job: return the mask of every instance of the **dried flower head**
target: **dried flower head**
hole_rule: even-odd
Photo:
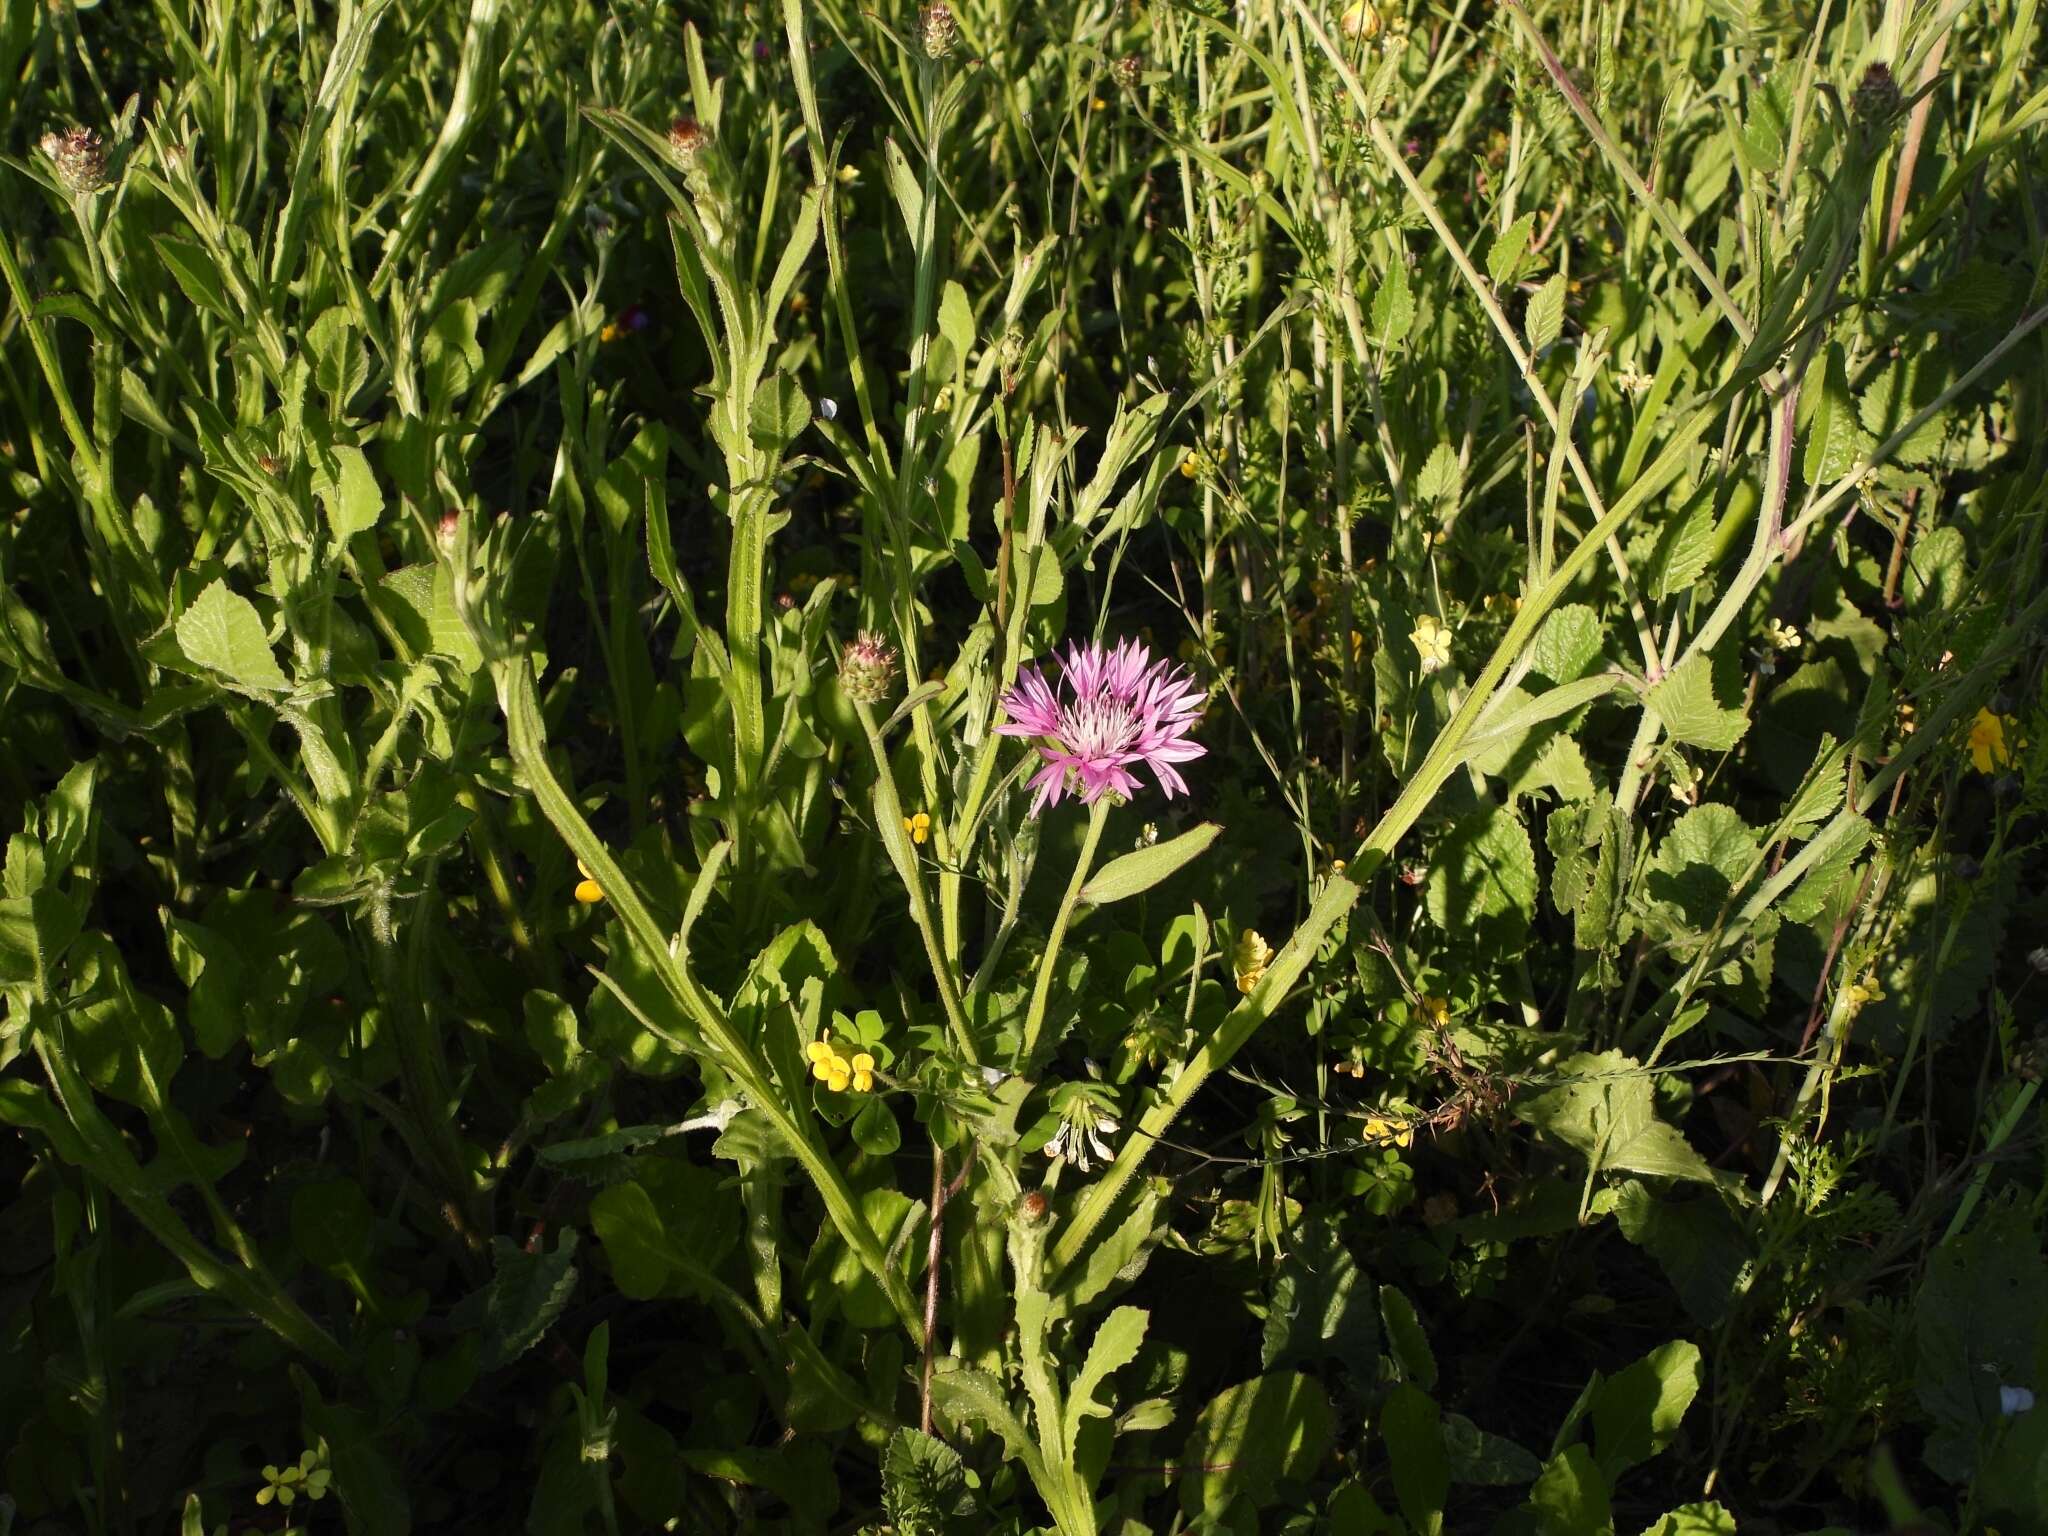
[[[97,132],[81,126],[76,126],[65,132],[45,134],[39,145],[51,161],[56,178],[65,191],[73,197],[94,194],[106,186],[107,152],[103,141]]]
[[[671,150],[683,160],[692,160],[709,147],[712,137],[708,129],[691,116],[679,116],[673,120],[668,133],[668,140]]]
[[[872,631],[862,631],[843,648],[840,667],[841,686],[847,697],[859,703],[871,705],[882,702],[888,695],[893,682],[897,661],[897,653],[880,634]]]
[[[1119,87],[1127,90],[1135,88],[1142,79],[1144,60],[1140,54],[1132,53],[1120,57],[1112,64],[1112,75]]]
[[[1069,792],[1092,806],[1109,792],[1129,799],[1140,787],[1131,767],[1145,764],[1169,799],[1188,787],[1173,765],[1202,756],[1207,749],[1187,738],[1201,714],[1205,695],[1183,669],[1153,658],[1148,648],[1134,639],[1114,647],[1070,645],[1060,673],[1061,692],[1057,694],[1038,666],[1027,667],[1001,701],[1010,721],[997,728],[999,734],[1038,739],[1044,765],[1031,782],[1037,793],[1030,812],[1035,816]]]
[[[959,27],[951,8],[946,3],[935,3],[922,9],[919,15],[919,34],[921,43],[927,56],[934,60],[944,59],[952,53],[959,40]]]

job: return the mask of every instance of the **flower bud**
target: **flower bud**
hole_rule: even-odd
[[[877,632],[861,631],[854,640],[846,644],[842,652],[840,671],[841,686],[847,697],[858,703],[874,705],[886,699],[894,679],[897,657],[895,650]]]
[[[1143,56],[1132,52],[1119,58],[1112,64],[1112,75],[1119,87],[1127,90],[1135,88],[1141,81],[1144,63]]]
[[[74,127],[63,133],[48,133],[40,140],[40,147],[52,162],[55,176],[62,188],[71,196],[84,196],[99,192],[106,184],[107,156],[105,146],[99,134],[88,128]]]
[[[1853,94],[1852,105],[1857,117],[1877,126],[1883,126],[1899,113],[1902,105],[1902,93],[1889,68],[1881,62],[1870,65]]]
[[[1015,1207],[1016,1215],[1025,1223],[1035,1225],[1044,1221],[1049,1214],[1050,1203],[1043,1191],[1031,1190],[1020,1196]]]
[[[944,59],[952,53],[959,39],[958,24],[950,7],[941,1],[921,9],[919,17],[919,36],[926,55],[935,61]]]

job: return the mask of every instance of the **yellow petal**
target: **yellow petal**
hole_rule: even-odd
[[[829,1082],[833,1074],[832,1063],[827,1057],[814,1058],[812,1077],[821,1082]]]
[[[852,1070],[857,1073],[872,1071],[875,1065],[875,1061],[872,1055],[866,1052],[855,1053],[851,1060]]]
[[[872,1091],[874,1081],[871,1071],[857,1070],[853,1076],[853,1085],[855,1090],[863,1093]]]
[[[806,1046],[806,1058],[813,1063],[820,1062],[832,1054],[830,1046],[822,1040],[815,1040]]]
[[[842,1066],[839,1070],[829,1072],[827,1084],[828,1091],[835,1093],[842,1093],[847,1090],[850,1078]]]
[[[600,903],[605,899],[603,890],[596,880],[586,878],[578,883],[573,892],[574,898],[577,902],[587,905]]]

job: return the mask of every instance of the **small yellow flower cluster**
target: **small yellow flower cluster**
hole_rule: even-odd
[[[2011,742],[2007,739],[2015,724],[2012,717],[1995,714],[1988,709],[1980,709],[1973,720],[1968,739],[1968,747],[1973,765],[1978,772],[1988,774],[2011,765],[2016,748],[2025,746],[2026,742],[2014,733]]]
[[[1274,951],[1258,932],[1247,929],[1239,937],[1233,951],[1233,965],[1238,989],[1241,994],[1249,994],[1263,977],[1274,956]]]
[[[873,1090],[875,1058],[865,1050],[846,1057],[831,1041],[828,1030],[825,1035],[808,1046],[805,1053],[811,1064],[812,1076],[834,1093],[845,1093],[850,1087],[857,1092],[869,1092]]]
[[[1423,614],[1409,637],[1415,646],[1421,659],[1421,670],[1426,676],[1449,665],[1451,657],[1451,630],[1435,615]]]
[[[605,896],[602,888],[585,864],[579,858],[577,868],[583,877],[575,887],[573,893],[575,901],[587,905],[603,902]]]
[[[1361,1139],[1372,1145],[1409,1148],[1413,1141],[1413,1128],[1400,1121],[1375,1113],[1366,1115]]]
[[[915,844],[921,846],[926,843],[930,832],[931,818],[927,812],[921,810],[913,814],[902,818],[903,829]]]
[[[1440,1030],[1447,1025],[1451,1007],[1445,997],[1424,994],[1419,1001],[1419,1010],[1422,1020],[1431,1027]]]

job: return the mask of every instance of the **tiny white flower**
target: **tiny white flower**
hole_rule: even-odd
[[[836,401],[829,397],[821,397],[818,403],[817,414],[829,422],[836,420],[838,412]]]
[[[2020,1387],[2001,1385],[1999,1389],[2000,1414],[2008,1418],[2030,1411],[2035,1405],[2035,1395],[2031,1390]]]

